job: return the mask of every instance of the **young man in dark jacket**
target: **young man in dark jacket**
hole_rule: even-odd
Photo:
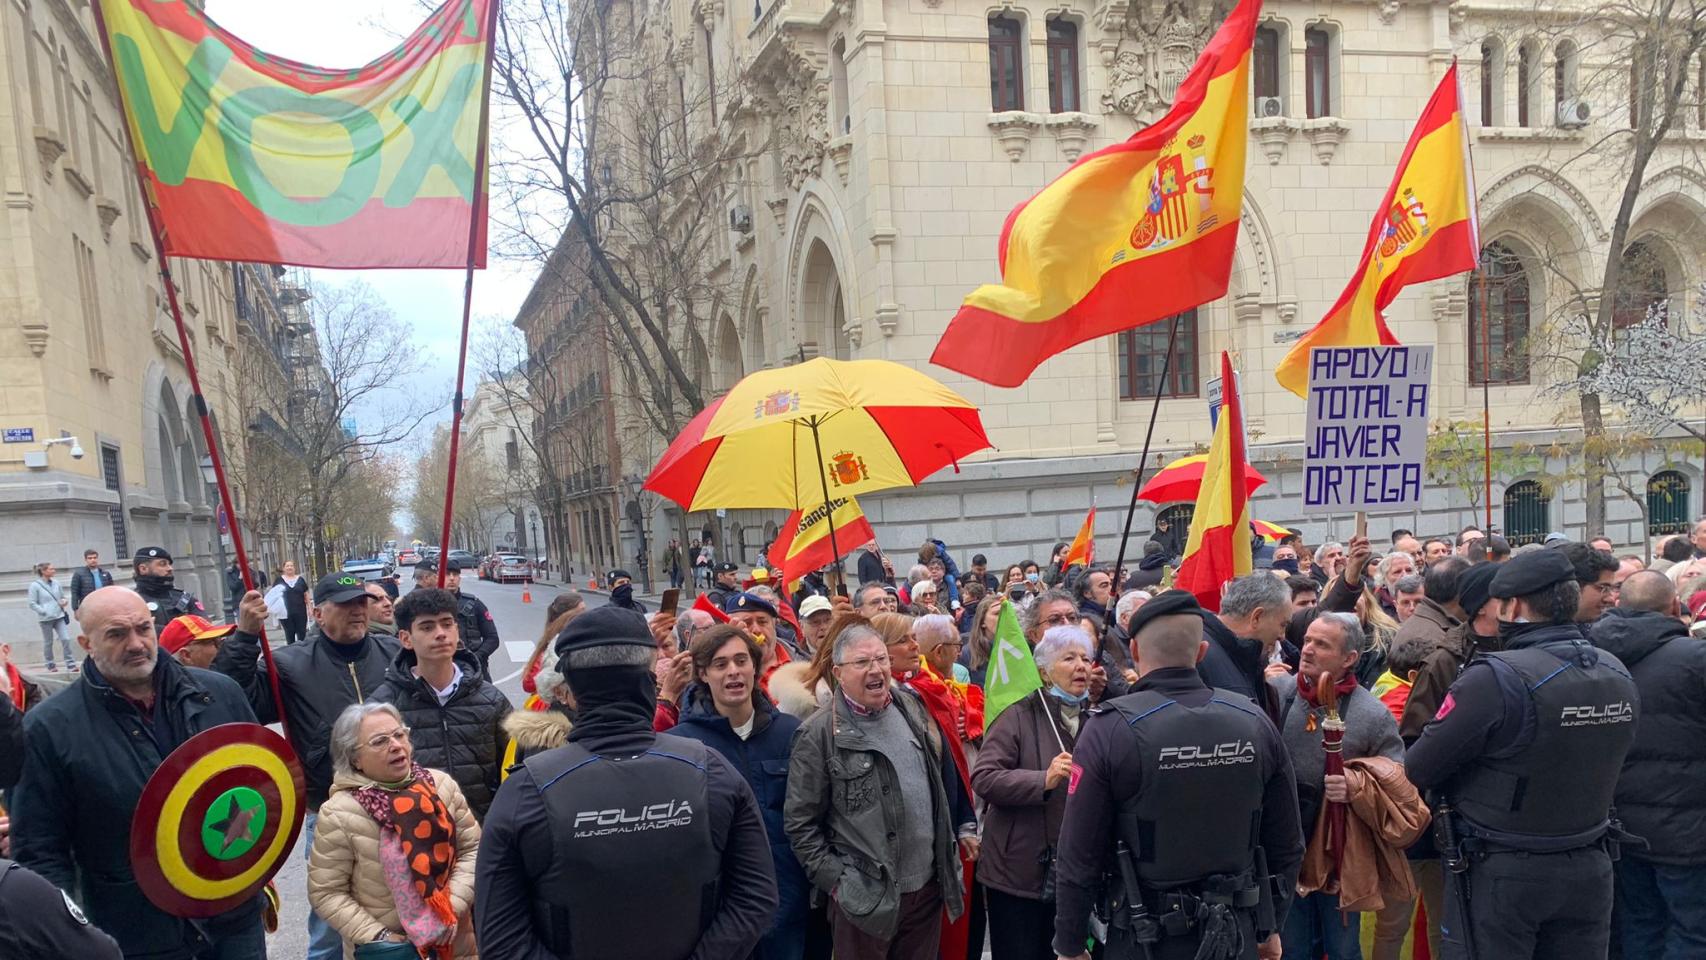
[[[698,633],[690,647],[697,682],[686,693],[679,723],[671,733],[698,741],[717,751],[743,776],[754,793],[770,844],[780,903],[773,924],[751,956],[756,960],[793,960],[800,957],[805,946],[810,886],[782,826],[792,739],[801,721],[777,710],[759,688],[755,674],[763,656],[757,644],[738,626],[724,623]]]
[[[84,566],[73,573],[71,580],[71,610],[74,614],[79,608],[83,599],[100,588],[114,584],[113,575],[100,566],[99,552],[92,548],[84,551]]]
[[[1642,570],[1624,580],[1618,605],[1592,626],[1591,642],[1616,656],[1627,667],[1640,694],[1640,718],[1616,788],[1616,810],[1629,832],[1650,842],[1646,850],[1625,849],[1616,866],[1616,891],[1622,955],[1628,958],[1699,955],[1706,946],[1706,903],[1699,894],[1706,886],[1706,826],[1699,814],[1706,806],[1706,705],[1699,692],[1706,687],[1706,643],[1691,637],[1681,619],[1675,588],[1663,573]]]
[[[331,725],[346,706],[366,700],[381,684],[400,647],[393,638],[370,632],[368,624],[369,596],[361,579],[352,575],[334,572],[323,578],[313,589],[313,616],[318,628],[304,641],[275,647],[273,654],[283,703],[274,700],[267,669],[260,661],[260,635],[268,610],[260,592],[249,591],[238,606],[238,630],[225,640],[212,668],[239,682],[260,723],[275,723],[282,716],[287,720],[289,738],[303,765],[309,810],[304,826],[305,837],[311,842],[319,807],[326,799],[333,776],[329,745]],[[336,931],[310,911],[308,960],[329,960],[341,955],[341,941]]]
[[[410,730],[416,759],[422,766],[444,770],[458,783],[477,818],[483,820],[500,783],[507,737],[502,722],[512,708],[507,697],[483,677],[475,655],[461,648],[457,620],[457,597],[448,590],[433,589],[415,589],[394,607],[397,636],[403,647],[393,662],[384,681],[368,699],[396,705]]]
[[[131,865],[129,824],[148,779],[171,752],[194,735],[221,724],[256,722],[242,689],[226,676],[185,666],[159,652],[151,613],[141,597],[125,587],[106,587],[85,597],[79,611],[80,644],[88,653],[83,672],[70,687],[30,710],[25,719],[26,751],[22,777],[11,797],[13,856],[21,864],[80,899],[88,920],[117,939],[125,955],[174,960],[212,956],[261,960],[266,954],[260,896],[213,918],[192,922],[158,910],[138,889]]]

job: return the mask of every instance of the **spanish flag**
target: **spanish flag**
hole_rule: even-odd
[[[226,31],[191,0],[95,0],[94,12],[115,73],[136,157],[168,256],[340,268],[485,266],[486,189],[480,178],[493,36],[499,0],[446,0],[400,46],[364,67],[328,70],[267,54]]]
[[[1246,471],[1246,444],[1241,405],[1228,353],[1223,352],[1221,366],[1224,395],[1222,410],[1211,443],[1207,464],[1197,499],[1185,550],[1173,587],[1191,592],[1205,609],[1218,612],[1224,583],[1253,571]]]
[[[1307,389],[1310,349],[1317,347],[1392,345],[1399,343],[1386,324],[1383,312],[1405,286],[1476,269],[1479,245],[1474,178],[1462,108],[1462,92],[1455,60],[1431,97],[1399,161],[1397,172],[1374,219],[1356,273],[1326,316],[1292,347],[1275,372],[1280,385],[1302,397]]]
[[[1064,571],[1078,564],[1088,566],[1094,562],[1094,541],[1095,507],[1093,503],[1083,523],[1061,560],[1061,570]]]
[[[1124,141],[1085,156],[1006,218],[997,249],[1003,282],[979,287],[967,297],[935,348],[932,362],[998,386],[1017,387],[1046,359],[1084,341],[1151,323],[1225,295],[1241,212],[1246,153],[1250,53],[1261,0],[1240,0],[1181,84],[1172,108],[1161,120]]]
[[[779,570],[786,592],[791,593],[808,573],[834,563],[860,546],[875,539],[874,531],[855,498],[850,496],[833,499],[810,510],[795,510],[788,515],[767,555],[770,564]],[[834,527],[834,549],[830,535],[830,522]]]

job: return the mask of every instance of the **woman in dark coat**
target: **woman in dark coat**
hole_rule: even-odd
[[[971,777],[975,794],[987,804],[978,877],[987,895],[991,950],[994,960],[1053,960],[1054,915],[1053,860],[1066,801],[1072,747],[1088,700],[1094,645],[1089,635],[1075,624],[1048,628],[1034,650],[1045,688],[1003,710],[988,729]]]
[[[757,685],[756,672],[762,653],[751,637],[735,624],[721,624],[699,632],[690,645],[696,683],[686,691],[679,721],[670,733],[697,740],[718,751],[747,781],[758,803],[772,850],[779,902],[774,923],[751,956],[755,960],[799,960],[806,946],[810,885],[784,831],[782,814],[793,738],[801,720],[776,710]]]

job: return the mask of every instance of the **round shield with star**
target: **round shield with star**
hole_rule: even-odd
[[[237,723],[216,726],[191,738],[171,753],[146,783],[131,824],[130,859],[139,887],[154,905],[171,915],[188,918],[208,918],[248,901],[272,878],[293,849],[305,816],[305,787],[301,767],[291,746],[282,736],[259,724]]]

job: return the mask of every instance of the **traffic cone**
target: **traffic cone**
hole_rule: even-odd
[[[588,586],[589,590],[597,590],[597,582],[596,578],[591,578],[593,579],[589,579]]]
[[[531,597],[530,588],[524,586],[521,602],[525,604],[529,604],[532,602]]]

